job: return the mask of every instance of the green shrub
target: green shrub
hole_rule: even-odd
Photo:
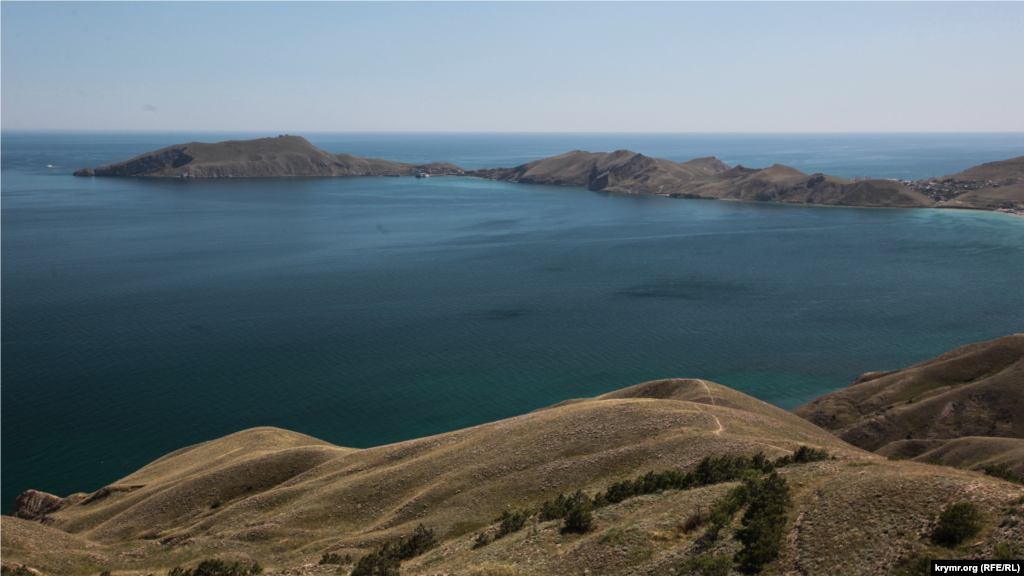
[[[392,553],[397,560],[406,560],[422,554],[431,549],[435,548],[439,545],[433,530],[426,528],[423,524],[419,524],[410,537],[399,540],[397,544],[391,547]]]
[[[35,576],[35,574],[24,565],[20,565],[15,568],[11,568],[7,566],[0,567],[0,573],[3,576]]]
[[[589,508],[593,505],[591,501],[582,491],[578,491],[567,497],[563,494],[559,494],[557,498],[553,501],[546,501],[542,504],[539,516],[541,521],[546,521],[560,519],[564,519],[572,508],[585,505]]]
[[[481,548],[490,544],[493,542],[493,538],[485,532],[481,532],[481,533],[477,535],[472,548],[475,549]]]
[[[1019,484],[1024,484],[1024,476],[1017,475],[1012,471],[1007,463],[999,463],[984,467],[984,473],[991,476]]]
[[[564,524],[562,530],[562,534],[569,533],[584,534],[592,529],[593,521],[589,504],[583,503],[577,503],[570,508],[564,519]]]
[[[794,452],[793,459],[794,463],[807,463],[828,460],[830,459],[830,455],[827,449],[822,448],[816,449],[806,446],[801,446]]]
[[[379,550],[361,557],[354,567],[350,576],[399,576],[400,572],[400,560],[393,555],[391,543],[385,543]]]
[[[257,576],[263,572],[263,569],[257,562],[248,567],[236,562],[231,564],[219,559],[208,559],[200,562],[195,568],[187,569],[180,566],[173,568],[168,574],[168,576]]]
[[[398,576],[401,561],[410,559],[438,546],[438,542],[434,531],[420,524],[409,537],[400,539],[395,542],[386,542],[376,551],[361,557],[352,571],[351,576]]]
[[[962,502],[947,506],[939,516],[938,522],[932,536],[933,541],[944,546],[953,547],[978,534],[981,530],[981,512],[974,503]]]
[[[494,539],[500,539],[507,535],[520,531],[525,525],[531,514],[527,509],[513,513],[505,511],[496,521],[501,523],[498,532],[495,534]]]
[[[795,454],[779,457],[775,462],[775,467],[779,468],[793,464],[807,463],[812,462],[832,459],[827,449],[822,448],[816,449],[806,446],[801,446],[793,453]]]

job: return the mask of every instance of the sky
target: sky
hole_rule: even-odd
[[[599,2],[451,2],[282,2],[1,2],[0,11],[0,126],[5,130],[217,131],[576,132],[1024,132],[1024,2],[793,2]]]

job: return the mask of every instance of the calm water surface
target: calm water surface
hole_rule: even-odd
[[[591,396],[658,377],[698,377],[722,383],[787,409],[848,384],[861,372],[904,367],[965,344],[1024,330],[1024,220],[992,213],[803,207],[608,195],[570,188],[518,185],[466,179],[359,178],[198,181],[71,178],[71,170],[118,160],[176,142],[259,136],[255,134],[4,134],[2,145],[2,361],[3,507],[28,487],[63,495],[99,489],[173,449],[254,426],[277,425],[346,446],[365,447],[448,431],[521,413],[571,397]],[[629,149],[678,161],[712,154],[733,165],[791,164],[807,172],[921,178],[1024,154],[1024,135],[881,136],[877,135],[438,135],[318,134],[308,138],[326,150],[415,162],[446,160],[468,168],[516,164],[573,149]]]

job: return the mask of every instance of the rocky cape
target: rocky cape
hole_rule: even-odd
[[[822,174],[809,175],[796,169],[778,164],[762,169],[753,169],[740,166],[732,168],[712,156],[679,163],[622,150],[611,153],[594,153],[578,150],[511,168],[499,168],[468,171],[466,175],[501,181],[526,183],[585,187],[589,190],[636,194],[653,194],[679,198],[753,201],[841,206],[888,207],[912,208],[933,206],[934,200],[897,182],[888,180],[870,180],[857,182]]]
[[[331,154],[314,146],[301,136],[283,135],[279,137],[209,143],[195,142],[170,146],[143,154],[127,160],[97,167],[93,172],[96,176],[195,178],[227,178],[322,176],[404,176],[418,173],[441,174],[457,174],[463,172],[462,168],[446,163],[435,163],[416,165],[386,160],[365,158],[344,154]],[[74,175],[89,176],[83,169]]]
[[[545,520],[535,513],[541,501],[580,489],[588,496],[651,470],[693,471],[704,458],[726,454],[783,456],[804,445],[827,450],[835,459],[779,466],[793,499],[784,516],[782,545],[766,574],[889,574],[929,558],[991,558],[1024,540],[1024,486],[967,469],[888,458],[843,440],[846,432],[901,403],[926,407],[912,438],[956,441],[986,432],[982,422],[990,419],[991,440],[1020,447],[1018,398],[1023,334],[963,347],[908,369],[862,375],[849,389],[826,396],[791,413],[715,383],[694,378],[651,381],[593,398],[573,399],[517,417],[435,436],[367,449],[342,448],[305,435],[274,428],[252,429],[181,449],[96,492],[59,497],[28,490],[1,524],[3,565],[25,565],[43,574],[94,574],[107,569],[117,576],[152,574],[213,557],[230,562],[259,562],[273,574],[348,574],[353,560],[412,532],[419,523],[434,529],[439,546],[402,563],[401,574],[607,574],[611,575],[704,573],[693,563],[709,556],[726,560],[728,573],[739,573],[730,560],[740,549],[738,516],[723,529],[723,538],[707,540],[702,525],[712,504],[741,483],[733,480],[682,490],[659,490],[602,507],[593,513],[593,528],[583,534],[564,533],[559,520]],[[932,538],[938,512],[959,502],[970,502],[982,512],[982,531],[961,547],[943,547]],[[525,528],[482,546],[481,538],[497,534],[496,516],[515,510],[533,510]],[[901,435],[881,426],[882,438],[867,448]],[[316,564],[325,553],[338,554],[335,564]],[[969,462],[970,469],[999,459]],[[935,400],[950,408],[931,409]]]

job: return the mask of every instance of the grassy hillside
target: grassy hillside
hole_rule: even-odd
[[[804,419],[714,383],[690,378],[649,382],[593,398],[573,400],[517,417],[446,434],[363,450],[340,448],[307,436],[273,428],[257,428],[175,451],[94,494],[78,494],[62,499],[38,521],[5,516],[1,522],[4,565],[26,564],[47,574],[152,574],[211,557],[248,563],[258,561],[272,572],[331,574],[337,567],[315,565],[325,552],[351,557],[340,573],[347,574],[354,560],[410,533],[421,523],[435,532],[441,546],[402,563],[402,574],[665,574],[710,555],[728,560],[747,546],[732,536],[751,503],[722,522],[723,537],[708,540],[706,520],[713,503],[768,475],[750,472],[745,479],[650,492],[593,510],[591,529],[582,534],[565,533],[562,520],[546,520],[537,513],[543,501],[581,489],[588,498],[648,471],[694,471],[712,457],[762,454],[771,459],[787,456],[802,445],[825,449],[836,459],[806,464],[778,462],[791,503],[777,522],[786,535],[780,556],[770,561],[770,570],[846,574],[877,573],[917,554],[961,555],[988,553],[1001,541],[1019,537],[1024,518],[1021,507],[1005,503],[1024,494],[1024,487],[969,471],[886,459],[850,445]],[[943,506],[960,500],[977,504],[985,518],[979,547],[960,550],[937,547],[928,539]],[[522,511],[523,528],[485,546],[478,543],[496,534],[499,513]]]
[[[795,409],[793,413],[837,434],[842,439],[864,449],[882,454],[918,458],[929,461],[941,458],[947,463],[981,467],[991,459],[983,456],[994,451],[1014,455],[1009,461],[1019,473],[1024,473],[1024,389],[1024,334],[1016,334],[981,343],[961,347],[933,359],[905,369],[864,374],[849,387],[820,397]],[[940,450],[949,440],[960,441]]]

